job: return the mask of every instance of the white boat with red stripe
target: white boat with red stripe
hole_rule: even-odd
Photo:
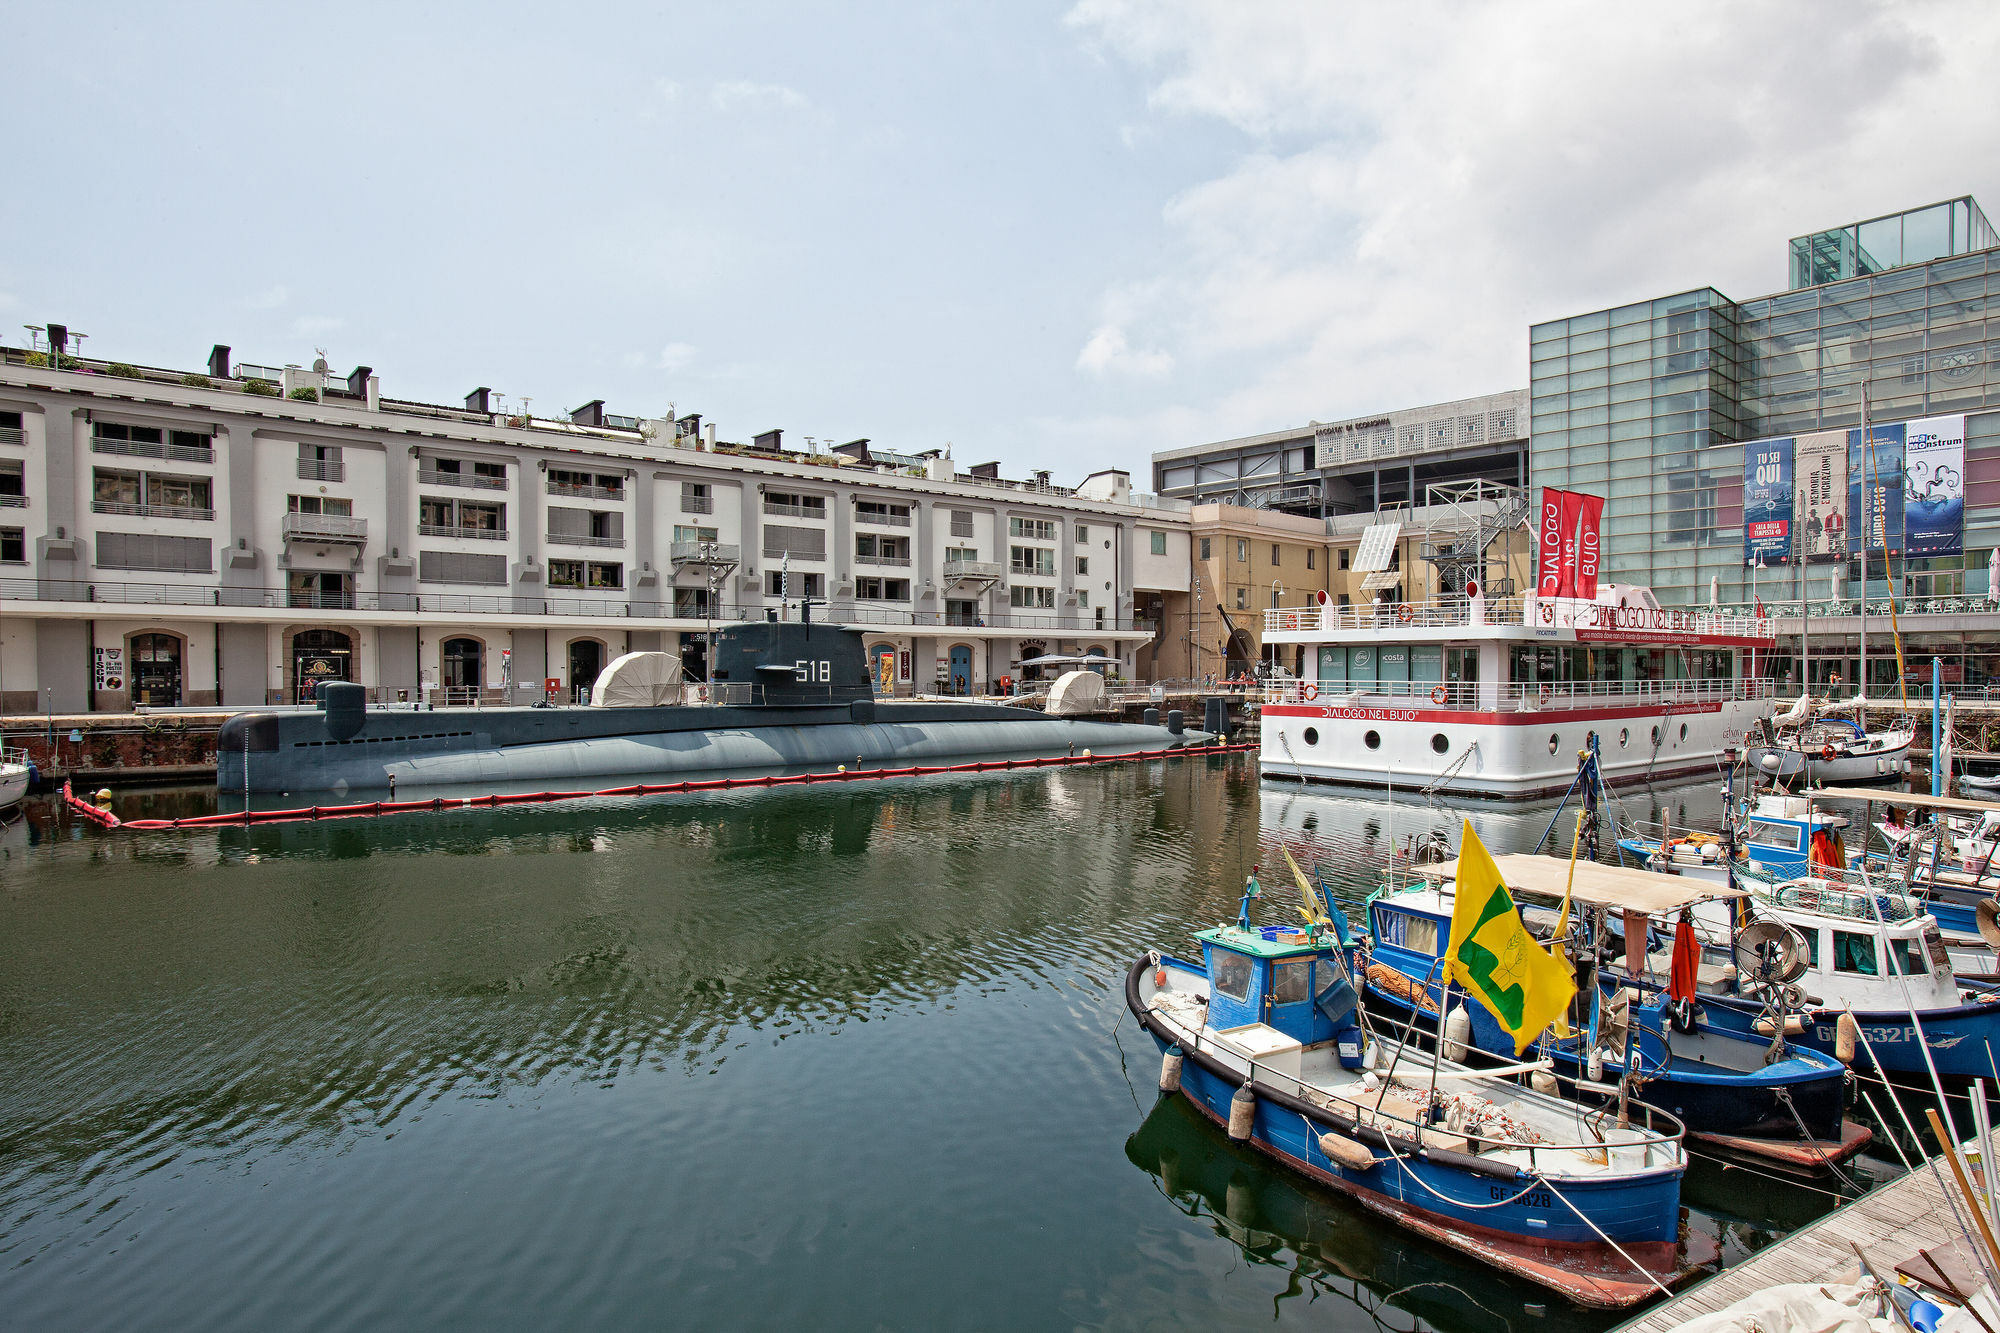
[[[1465,594],[1416,603],[1331,604],[1321,593],[1308,605],[1267,611],[1263,639],[1282,661],[1296,652],[1300,677],[1267,690],[1261,714],[1261,770],[1267,776],[1370,786],[1446,790],[1461,794],[1519,797],[1559,793],[1569,785],[1591,732],[1598,738],[1603,774],[1617,784],[1714,771],[1726,748],[1743,746],[1746,732],[1775,708],[1772,682],[1761,674],[1776,645],[1770,621],[1705,609],[1666,611],[1644,586],[1604,583],[1595,598],[1483,598],[1474,582]]]

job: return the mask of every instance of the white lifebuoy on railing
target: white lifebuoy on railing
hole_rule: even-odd
[[[1435,704],[1442,705],[1446,703],[1448,698],[1448,692],[1444,686],[1440,685],[1433,688],[1430,694],[1431,701]]]
[[[1307,683],[1302,687],[1301,697],[1308,702],[1317,698],[1318,691],[1315,683]]]

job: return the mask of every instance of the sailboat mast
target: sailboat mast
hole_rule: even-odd
[[[1873,499],[1870,464],[1872,457],[1870,434],[1870,402],[1868,386],[1864,380],[1861,390],[1861,447],[1864,484],[1861,509],[1859,636],[1858,692],[1864,698],[1866,694],[1868,677],[1867,656],[1867,593],[1868,571],[1867,547],[1871,531],[1870,506]],[[1859,720],[1865,728],[1866,721],[1864,717]],[[1885,562],[1887,557],[1885,532]]]

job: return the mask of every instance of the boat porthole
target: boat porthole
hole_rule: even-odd
[[[1448,751],[1449,743],[1445,733],[1434,733],[1431,739],[1431,747],[1435,753],[1442,755]]]
[[[1621,748],[1625,748],[1629,742],[1629,728],[1621,728],[1619,736],[1619,744]]]
[[[1660,740],[1660,729],[1655,725],[1651,730],[1651,743],[1656,749],[1659,744]]]
[[[1319,734],[1315,728],[1309,727],[1303,731],[1303,741],[1309,746],[1316,746],[1319,742]]]
[[[1380,734],[1374,730],[1370,730],[1364,734],[1364,745],[1371,750],[1379,749],[1381,742]]]
[[[1548,749],[1550,754],[1556,754],[1560,746],[1560,741],[1559,734],[1552,733],[1548,742]]]
[[[1680,725],[1679,734],[1679,738],[1681,742],[1685,742],[1688,738],[1688,725],[1684,723]]]

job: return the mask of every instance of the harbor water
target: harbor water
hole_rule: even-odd
[[[23,1328],[787,1327],[881,1329],[1245,1327],[1506,1329],[1537,1304],[1555,1329],[1613,1324],[1403,1232],[1235,1144],[1156,1088],[1158,1052],[1123,1013],[1124,968],[1147,947],[1185,948],[1189,929],[1231,918],[1248,867],[1278,844],[1316,852],[1354,905],[1395,848],[1462,813],[1453,805],[1258,781],[1253,756],[1237,756],[163,833],[104,832],[61,820],[47,803],[0,832],[0,1325]],[[1705,1160],[1687,1179],[1688,1221],[1738,1257],[1826,1210],[1833,1196]],[[1631,817],[1712,824],[1720,796],[1713,782],[1621,795]],[[1468,806],[1495,851],[1532,848],[1553,806]],[[163,789],[120,796],[118,814],[153,818],[214,809],[213,791]],[[1266,867],[1265,919],[1292,918],[1294,894]]]

